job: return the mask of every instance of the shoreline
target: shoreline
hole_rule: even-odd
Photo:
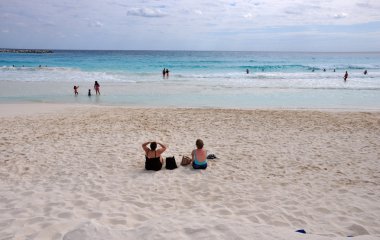
[[[37,103],[33,102],[21,102],[1,103],[0,101],[0,117],[8,117],[39,114],[60,113],[70,111],[70,109],[87,108],[108,108],[137,109],[171,110],[217,110],[221,111],[225,110],[234,111],[278,111],[323,112],[340,113],[338,112],[347,113],[379,113],[380,109],[358,108],[274,108],[265,107],[261,108],[227,108],[219,107],[221,108],[209,107],[194,107],[156,106],[117,105],[95,104],[73,103],[59,103],[41,102]]]

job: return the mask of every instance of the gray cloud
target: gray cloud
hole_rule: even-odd
[[[289,10],[285,10],[285,13],[291,15],[300,15],[303,13],[299,10],[287,9]]]
[[[136,16],[154,18],[158,18],[167,16],[167,14],[162,12],[160,9],[150,8],[132,8],[127,11],[127,15],[132,16]]]
[[[342,19],[347,17],[349,15],[346,13],[341,12],[343,13],[338,13],[333,16],[335,19]]]
[[[369,8],[372,6],[370,4],[366,3],[357,3],[356,5],[359,7],[365,8]]]
[[[104,24],[102,22],[98,21],[92,21],[94,22],[89,22],[88,25],[90,27],[94,27],[99,28],[103,27]]]

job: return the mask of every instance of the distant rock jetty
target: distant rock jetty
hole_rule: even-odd
[[[32,49],[0,49],[0,52],[11,53],[35,53],[40,54],[53,53],[53,51],[52,50],[48,50]]]

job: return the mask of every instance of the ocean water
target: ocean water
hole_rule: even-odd
[[[8,102],[50,102],[159,107],[206,107],[229,108],[305,108],[380,109],[380,53],[311,53],[273,52],[235,52],[191,51],[64,51],[56,50],[51,54],[0,53],[0,103]],[[101,96],[87,96],[88,89],[93,90],[93,84],[95,80],[101,84]],[[162,77],[162,68],[168,68],[170,72],[168,79]],[[79,96],[73,96],[73,85],[79,85]],[[349,75],[347,82],[342,81],[346,70]],[[368,71],[367,75],[363,74],[364,70]],[[249,74],[245,73],[248,68]]]

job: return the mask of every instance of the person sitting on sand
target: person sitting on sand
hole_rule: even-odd
[[[196,141],[196,145],[197,149],[194,149],[191,154],[192,158],[192,165],[194,169],[206,169],[207,167],[207,151],[203,149],[204,144],[202,140],[201,139],[197,139]]]
[[[165,145],[161,143],[157,142],[147,142],[141,145],[145,153],[145,159],[146,157],[145,165],[145,169],[148,170],[152,170],[157,171],[161,169],[162,168],[163,160],[161,154],[167,149]],[[157,146],[157,144],[160,145],[161,149],[156,150]],[[150,143],[150,149],[146,146]]]

